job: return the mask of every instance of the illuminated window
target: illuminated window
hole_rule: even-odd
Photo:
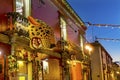
[[[18,68],[18,72],[21,73],[27,73],[27,65],[25,61],[17,61]]]
[[[43,72],[44,74],[48,74],[49,72],[49,65],[46,59],[45,61],[44,59],[43,64]]]
[[[25,77],[26,76],[21,76],[20,75],[19,80],[26,80]]]

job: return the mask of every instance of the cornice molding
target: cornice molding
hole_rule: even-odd
[[[77,14],[66,0],[51,0],[54,4],[55,5],[56,5],[60,12],[66,16],[67,17],[71,18],[77,26],[83,29],[84,32],[86,29],[86,27],[83,21],[82,20]]]

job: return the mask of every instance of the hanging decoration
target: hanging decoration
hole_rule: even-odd
[[[16,51],[16,55],[17,59],[26,60],[24,61],[30,62],[34,59],[34,55],[28,51],[24,49],[17,49]]]
[[[120,41],[120,39],[116,39],[110,38],[96,38],[96,40],[102,40],[113,41]]]
[[[42,72],[43,68],[42,65],[42,61],[40,60],[34,60],[33,63],[33,78],[34,80],[38,80],[40,76],[41,78],[42,76]]]
[[[14,72],[16,72],[18,68],[17,64],[17,60],[15,56],[11,55],[9,56],[8,57],[8,74],[13,77],[17,74]]]
[[[8,59],[9,71],[13,72],[11,71],[16,71],[18,67],[17,66],[17,62],[16,57],[13,56],[13,55],[9,55],[11,56],[8,56]]]
[[[104,27],[108,28],[108,27],[113,29],[116,28],[120,28],[120,25],[114,24],[94,24],[90,22],[85,22],[87,26],[96,27]],[[120,39],[108,38],[97,38],[95,37],[95,38],[96,41],[100,40],[113,41],[115,42],[120,41]],[[93,35],[93,32],[92,33]]]

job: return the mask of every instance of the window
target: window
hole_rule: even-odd
[[[67,40],[67,31],[66,24],[65,20],[61,17],[60,18],[60,23],[61,33],[61,37],[63,40]]]
[[[15,7],[16,5],[15,11],[18,12],[26,17],[30,15],[31,11],[31,0],[16,0]]]
[[[24,12],[24,5],[23,0],[16,0],[16,12],[20,12],[18,13],[23,14]]]
[[[44,74],[48,74],[49,72],[49,65],[47,59],[45,60],[43,60],[43,72]]]

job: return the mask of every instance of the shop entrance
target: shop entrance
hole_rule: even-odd
[[[17,63],[18,67],[18,71],[17,74],[18,80],[27,80],[28,74],[28,66],[26,61],[22,61],[18,60]]]

